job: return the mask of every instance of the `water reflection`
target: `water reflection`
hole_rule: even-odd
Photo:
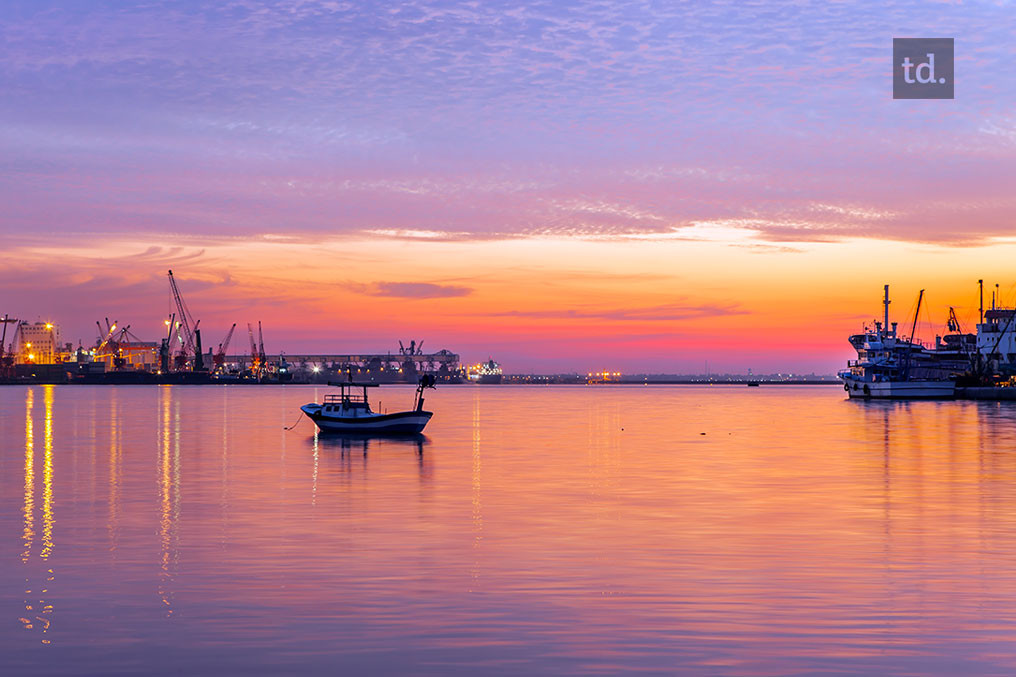
[[[382,454],[381,458],[388,459],[394,457],[389,453],[413,451],[420,480],[428,479],[430,475],[430,467],[423,449],[431,442],[424,434],[391,435],[341,434],[315,435],[312,439],[313,462],[312,467],[312,504],[317,501],[319,464],[325,462],[328,469],[337,470],[346,476],[353,472],[353,457],[362,459],[357,465],[364,473],[368,467],[369,451],[375,454]]]
[[[178,565],[178,542],[177,525],[179,520],[180,500],[180,420],[179,405],[174,406],[172,386],[160,387],[160,401],[161,421],[158,483],[160,503],[159,538],[160,542],[160,570],[158,593],[165,608],[166,616],[172,616],[174,593],[173,585]]]
[[[25,616],[19,619],[24,629],[39,632],[41,644],[50,644],[49,634],[54,606],[49,597],[50,589],[55,577],[50,559],[54,550],[54,534],[55,520],[54,511],[53,420],[54,386],[43,386],[43,439],[40,548],[37,560],[33,560],[32,555],[36,534],[35,527],[37,509],[35,499],[36,494],[35,403],[35,388],[27,388],[25,403],[25,436],[23,522],[23,547],[21,558],[25,571],[25,597],[24,604]]]
[[[33,417],[34,388],[28,388],[26,394],[25,435],[24,482],[24,503],[23,507],[24,525],[23,535],[24,549],[22,556],[22,561],[27,563],[30,556],[34,537],[34,425]]]
[[[0,581],[24,632],[0,633],[0,662],[9,674],[138,672],[193,673],[220,659],[223,672],[280,674],[337,671],[403,674],[463,673],[868,674],[1015,674],[1016,618],[1010,607],[1015,583],[1016,517],[1009,500],[1016,488],[1016,407],[1003,403],[855,403],[823,389],[772,389],[748,394],[716,388],[448,388],[427,438],[283,436],[267,411],[289,411],[306,393],[278,387],[117,388],[0,389],[14,453],[0,469],[0,533],[8,534]],[[40,663],[38,641],[51,639],[60,647]]]
[[[111,392],[109,411],[109,430],[108,489],[108,515],[107,528],[110,552],[115,553],[117,549],[119,529],[121,504],[122,445],[122,437],[120,425],[120,419],[121,413],[117,391]]]
[[[423,456],[424,446],[430,441],[424,434],[416,434],[380,436],[376,435],[331,434],[327,435],[317,435],[313,438],[315,448],[338,450],[342,456],[356,452],[366,455],[369,449],[381,449],[385,447],[402,449],[413,448],[419,456]]]
[[[471,592],[475,592],[475,587],[480,577],[480,554],[483,538],[482,466],[480,400],[478,391],[474,397],[472,411],[471,487],[472,563],[470,570]]]

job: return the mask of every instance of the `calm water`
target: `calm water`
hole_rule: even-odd
[[[682,672],[690,674],[1011,674],[1016,671],[1016,407],[993,403],[868,403],[844,400],[841,389],[826,387],[444,387],[427,399],[436,414],[423,441],[317,439],[309,420],[287,433],[301,405],[325,392],[315,387],[0,387],[0,670],[3,674],[140,673],[313,673],[428,674]],[[411,403],[411,388],[385,387],[379,393],[385,409]]]

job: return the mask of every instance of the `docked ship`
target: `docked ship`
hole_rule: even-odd
[[[498,384],[502,383],[503,373],[501,366],[492,359],[489,359],[488,362],[472,366],[467,370],[467,376],[470,382],[482,384]]]
[[[896,322],[889,323],[889,286],[885,285],[883,321],[865,327],[863,332],[850,336],[849,341],[857,352],[857,359],[848,361],[847,368],[838,373],[850,398],[899,399],[917,399],[950,398],[955,395],[956,378],[970,370],[972,356],[976,350],[976,340],[973,335],[958,333],[936,338],[935,347],[927,346],[914,336],[923,296],[923,289],[919,295],[910,337],[899,337]],[[949,327],[953,329],[955,316],[951,314]]]

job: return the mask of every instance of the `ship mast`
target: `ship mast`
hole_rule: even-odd
[[[890,302],[889,295],[889,286],[887,283],[884,287],[884,314],[883,331],[885,336],[888,336],[889,326],[889,306]]]
[[[983,279],[978,279],[979,291],[979,315],[980,319],[978,323],[983,324],[984,320],[984,310],[983,287]]]

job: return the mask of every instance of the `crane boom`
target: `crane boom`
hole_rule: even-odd
[[[225,338],[220,346],[220,353],[225,354],[231,341],[237,323],[233,323]]]
[[[258,324],[259,326],[258,334],[259,342],[259,354],[263,368],[266,363],[266,356],[264,347],[261,321],[259,320]]]
[[[179,317],[179,322],[184,334],[184,341],[183,352],[188,353],[192,353],[195,347],[192,323],[192,318],[186,305],[180,293],[171,269],[169,270],[168,277],[172,293],[176,304]]]
[[[96,354],[102,353],[102,351],[110,341],[116,331],[117,326],[117,322],[115,321],[109,328],[107,333],[100,343],[96,349]],[[97,326],[101,327],[97,320]],[[106,319],[107,323],[108,323],[108,318]]]
[[[213,361],[215,369],[221,369],[224,365],[226,352],[233,335],[237,323],[233,323],[222,343],[220,343],[217,353],[213,357]]]
[[[252,359],[251,372],[255,378],[260,378],[261,363],[254,335],[252,325],[248,322],[248,332],[250,345],[251,359]]]

